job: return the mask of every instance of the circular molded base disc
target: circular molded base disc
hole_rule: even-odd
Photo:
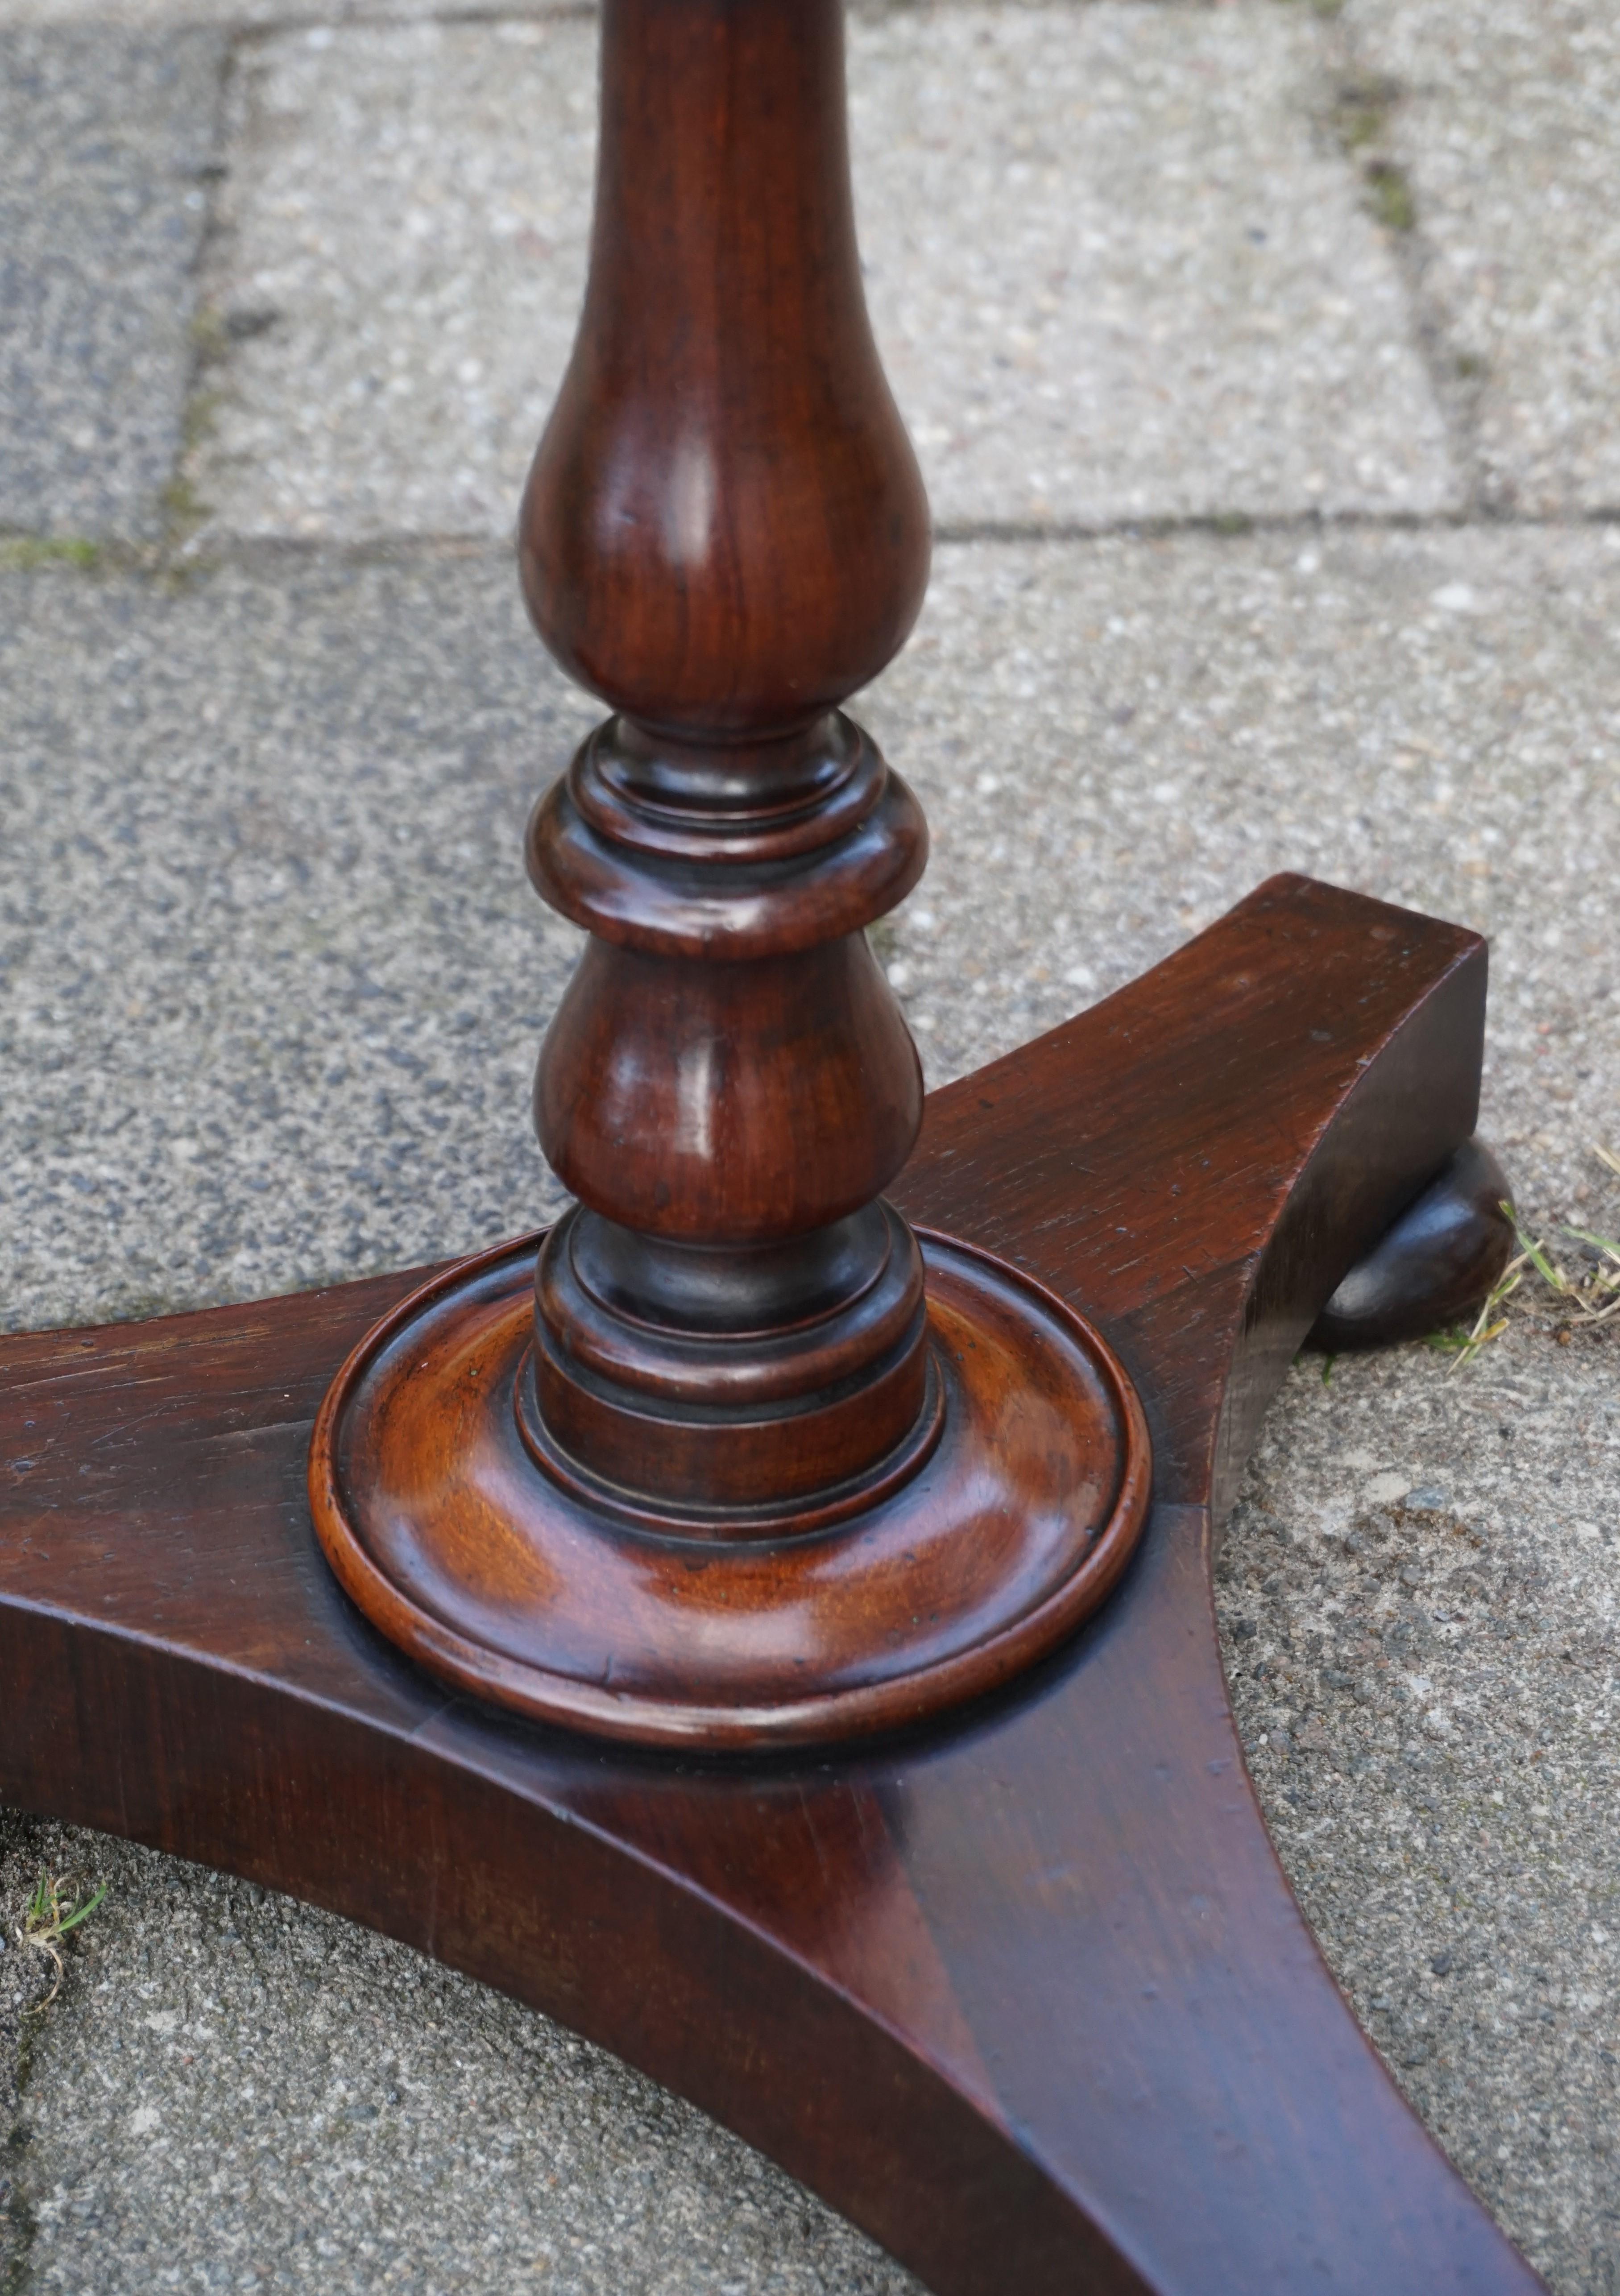
[[[856,1513],[788,1535],[719,1538],[651,1530],[553,1479],[523,1440],[519,1417],[530,1338],[536,1237],[502,1247],[437,1276],[368,1333],[333,1382],[314,1431],[308,1482],[317,1535],[341,1584],[381,1632],[422,1664],[478,1695],[549,1722],[639,1743],[719,1748],[826,1742],[914,1722],[999,1685],[1049,1650],[1103,1600],[1121,1574],[1146,1521],[1151,1465],[1145,1421],[1127,1377],[1101,1338],[1049,1292],[990,1255],[923,1232],[931,1342],[944,1422],[921,1467]]]

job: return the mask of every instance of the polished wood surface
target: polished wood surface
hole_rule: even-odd
[[[0,1793],[243,1873],[362,1919],[561,2017],[728,2120],[876,2235],[942,2296],[1073,2296],[1076,2290],[1287,2296],[1316,2285],[1402,2296],[1525,2295],[1539,2284],[1428,2141],[1354,2025],[1286,1887],[1246,1776],[1221,1678],[1208,1584],[1213,1540],[1275,1381],[1342,1275],[1473,1128],[1484,999],[1484,948],[1456,929],[1295,879],[1275,881],[1156,972],[1058,1031],[933,1098],[897,1195],[910,1217],[991,1250],[1094,1318],[1131,1375],[1153,1430],[1156,1492],[1148,1533],[1111,1603],[1041,1666],[944,1728],[744,1767],[619,1751],[501,1716],[433,1685],[368,1628],[323,1563],[304,1504],[310,1423],[337,1365],[418,1275],[144,1325],[0,1342],[0,1656],[10,1685]]]
[[[535,1095],[540,1144],[580,1204],[547,1242],[537,1276],[532,1396],[544,1434],[535,1456],[580,1491],[600,1482],[640,1497],[644,1521],[757,1505],[823,1520],[827,1497],[919,1453],[916,1434],[943,1374],[930,1365],[921,1259],[903,1225],[877,1201],[915,1140],[923,1089],[915,1046],[863,933],[920,875],[926,836],[917,802],[837,706],[889,661],[919,610],[928,564],[928,512],[914,455],[880,369],[865,308],[851,203],[839,0],[606,0],[602,17],[602,130],[588,285],[574,354],[529,480],[519,525],[522,579],[537,627],[560,662],[615,709],[536,810],[528,847],[536,887],[594,937],[545,1041]]]
[[[615,707],[532,815],[527,856],[538,890],[591,936],[543,1044],[534,1102],[539,1142],[578,1203],[541,1241],[438,1283],[369,1336],[336,1380],[314,1432],[308,1491],[317,1534],[341,1582],[381,1632],[451,1682],[532,1717],[641,1742],[720,1750],[824,1741],[921,1721],[1044,1657],[1114,1586],[1145,1525],[1152,1464],[1141,1406],[1104,1341],[1026,1276],[938,1237],[926,1250],[883,1192],[907,1160],[922,1116],[921,1063],[863,930],[917,882],[926,850],[917,804],[837,704],[886,662],[918,608],[927,565],[927,514],[915,462],[878,365],[865,313],[851,208],[838,0],[609,0],[603,19],[603,128],[589,281],[574,357],[536,459],[520,520],[522,579],[538,628],[562,662]]]
[[[1022,1273],[945,1238],[927,1234],[930,1401],[901,1450],[810,1513],[782,1501],[670,1519],[651,1536],[644,1496],[580,1478],[552,1447],[535,1390],[529,1330],[537,1238],[521,1239],[436,1278],[370,1332],[327,1394],[312,1445],[311,1505],[318,1537],[343,1586],[393,1643],[456,1684],[533,1717],[621,1740],[686,1749],[762,1749],[828,1742],[917,1723],[1005,1683],[1058,1644],[1116,1586],[1146,1526],[1152,1472],[1140,1402],[1111,1352],[1085,1321]]]
[[[727,801],[703,750],[808,728],[877,673],[903,643],[922,602],[928,565],[928,513],[916,459],[879,365],[865,305],[854,229],[845,115],[843,13],[838,0],[605,0],[602,12],[601,136],[588,290],[579,340],[529,480],[518,531],[524,587],[538,627],[563,668],[637,725],[678,737],[656,786],[682,812]]]
[[[1328,1352],[1386,1346],[1423,1337],[1473,1314],[1501,1275],[1515,1249],[1515,1229],[1506,1207],[1511,1201],[1511,1185],[1498,1159],[1482,1141],[1466,1142],[1337,1287],[1310,1333],[1310,1345]]]

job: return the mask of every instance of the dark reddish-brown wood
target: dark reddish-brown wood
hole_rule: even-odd
[[[1379,1347],[1421,1337],[1470,1314],[1485,1298],[1512,1257],[1516,1234],[1507,1207],[1512,1196],[1509,1183],[1497,1158],[1476,1138],[1464,1144],[1338,1286],[1310,1333],[1310,1345],[1328,1352]]]
[[[433,1685],[367,1628],[323,1563],[303,1496],[309,1427],[337,1365],[418,1275],[133,1328],[28,1337],[0,1343],[0,1657],[8,1686],[0,1794],[249,1874],[366,1921],[559,2016],[697,2100],[822,2192],[947,2296],[1073,2296],[1076,2290],[1287,2296],[1317,2284],[1395,2296],[1527,2296],[1538,2284],[1410,2117],[1324,1969],[1270,1848],[1227,1708],[1210,1600],[1211,1541],[1274,1382],[1336,1282],[1473,1128],[1484,988],[1484,948],[1467,932],[1297,880],[1278,880],[1143,981],[933,1101],[897,1194],[909,1215],[994,1253],[1094,1319],[1131,1375],[1154,1434],[1155,1491],[1151,1525],[1114,1600],[1038,1669],[928,1734],[750,1766],[637,1754],[503,1717]]]
[[[519,523],[522,583],[538,629],[562,663],[616,710],[536,810],[528,850],[539,890],[594,937],[544,1044],[535,1099],[541,1145],[580,1204],[546,1242],[539,1268],[530,1393],[548,1460],[577,1488],[605,1480],[650,1521],[750,1506],[824,1516],[826,1497],[918,1456],[917,1428],[936,1407],[916,1242],[878,1198],[911,1149],[922,1104],[916,1049],[861,930],[904,895],[923,869],[926,835],[917,803],[837,705],[892,658],[920,606],[928,562],[928,513],[916,461],[877,361],[859,283],[846,145],[840,0],[611,0],[603,10],[602,140],[588,285],[576,349],[531,472]]]
[[[633,720],[678,737],[674,758],[637,750],[630,771],[683,813],[728,802],[703,749],[717,740],[738,745],[737,789],[755,787],[754,739],[812,727],[898,651],[920,606],[928,567],[928,517],[920,474],[875,353],[854,236],[845,116],[842,11],[836,0],[608,0],[602,12],[602,132],[588,296],[579,340],[530,480],[519,529],[523,582],[538,627],[566,668]],[[779,767],[767,764],[759,788],[769,802],[780,792]],[[820,736],[807,742],[801,778],[816,779]]]
[[[894,1728],[999,1685],[1057,1645],[1115,1586],[1146,1524],[1151,1474],[1140,1403],[1109,1349],[1084,1321],[1021,1273],[940,1236],[923,1236],[929,1288],[931,1400],[910,1442],[882,1469],[810,1511],[752,1506],[693,1522],[675,1515],[654,1536],[640,1494],[631,1505],[552,1451],[533,1394],[530,1332],[536,1238],[499,1249],[434,1280],[368,1333],[327,1397],[313,1443],[315,1526],[344,1587],[389,1638],[458,1685],[535,1717],[620,1739],[682,1747],[769,1748]]]
[[[537,1718],[649,1743],[757,1748],[917,1723],[1043,1657],[1114,1585],[1145,1523],[1152,1470],[1140,1406],[1104,1342],[1025,1278],[937,1238],[929,1254],[882,1192],[904,1163],[921,1120],[921,1065],[863,930],[917,881],[926,843],[917,805],[837,703],[884,666],[918,608],[927,565],[928,517],[915,461],[877,363],[861,295],[845,146],[840,0],[609,0],[603,15],[603,138],[589,283],[574,357],[531,472],[520,523],[523,584],[540,635],[615,710],[535,810],[528,845],[536,886],[592,937],[545,1040],[535,1095],[540,1144],[580,1202],[544,1239],[440,1281],[366,1339],[336,1382],[315,1431],[308,1488],[317,1534],[343,1585],[382,1632],[454,1682]]]

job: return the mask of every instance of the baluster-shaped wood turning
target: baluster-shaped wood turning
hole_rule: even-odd
[[[786,9],[618,0],[604,40],[602,153],[589,289],[575,356],[537,458],[519,523],[523,586],[538,628],[562,665],[621,713],[594,734],[532,824],[530,867],[544,897],[595,937],[546,1042],[535,1100],[542,1148],[582,1205],[547,1242],[538,1285],[538,1414],[563,1451],[603,1479],[689,1510],[793,1505],[878,1468],[922,1414],[926,1374],[921,1258],[906,1226],[878,1200],[911,1151],[922,1113],[921,1065],[862,930],[907,893],[924,868],[926,832],[916,800],[837,705],[884,667],[912,626],[926,581],[929,521],[919,472],[878,364],[859,283],[845,147],[841,18],[835,0]]]
[[[0,1341],[1,1789],[8,1799],[202,1857],[368,1921],[556,2014],[722,2116],[883,2240],[943,2296],[1291,2296],[1319,2284],[1395,2296],[1527,2296],[1537,2284],[1427,2139],[1352,2022],[1273,1858],[1227,1707],[1208,1594],[1212,1546],[1268,1396],[1330,1292],[1333,1343],[1411,1329],[1484,1293],[1506,1251],[1500,1171],[1469,1150],[1483,1041],[1484,946],[1466,931],[1298,878],[1276,878],[1148,976],[924,1105],[914,1048],[862,932],[917,880],[925,843],[917,803],[838,706],[904,639],[926,571],[923,492],[868,332],[851,221],[837,0],[604,0],[604,139],[589,290],[577,349],[523,504],[522,579],[542,636],[614,711],[535,813],[529,857],[541,892],[591,936],[540,1059],[539,1136],[579,1205],[557,1227],[450,1268],[130,1328]]]
[[[573,359],[534,465],[519,522],[523,586],[539,630],[563,664],[615,709],[536,810],[528,850],[538,889],[592,938],[543,1046],[535,1098],[541,1145],[579,1201],[539,1251],[531,1332],[509,1257],[397,1318],[338,1382],[311,1463],[317,1525],[344,1584],[386,1632],[460,1682],[528,1711],[628,1737],[716,1745],[831,1737],[917,1718],[999,1681],[1068,1631],[1117,1578],[1147,1516],[1149,1447],[1131,1383],[1096,1332],[1012,1267],[933,1242],[925,1309],[924,1250],[882,1193],[911,1152],[922,1113],[920,1062],[863,931],[915,884],[926,854],[919,806],[839,703],[886,664],[915,619],[926,578],[929,521],[918,470],[876,358],[862,294],[851,202],[839,0],[611,0],[604,17],[603,131],[589,288]]]

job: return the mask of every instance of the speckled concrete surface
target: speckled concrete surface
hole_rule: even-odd
[[[1620,19],[1612,8],[1574,0],[1348,0],[1345,20],[1369,91],[1388,97],[1384,134],[1414,193],[1422,283],[1472,435],[1481,501],[1490,509],[1534,515],[1620,511]]]
[[[223,41],[211,32],[5,29],[0,17],[0,536],[8,529],[77,537],[155,537],[164,524],[163,494],[174,473],[191,371],[192,272],[201,241],[224,61]]]
[[[1402,2087],[1460,2169],[1558,2291],[1608,2292],[1620,2283],[1620,2194],[1615,2151],[1620,2069],[1620,1390],[1614,1330],[1558,1344],[1557,1315],[1523,1310],[1502,1340],[1459,1372],[1425,1347],[1336,1363],[1325,1385],[1320,1358],[1298,1364],[1271,1416],[1232,1525],[1218,1594],[1235,1709],[1279,1851],[1331,1963]],[[1609,1234],[1620,1231],[1620,1182],[1598,1195]]]
[[[1342,155],[1317,129],[1327,55],[1315,19],[1262,0],[1211,13],[1109,3],[1079,10],[910,9],[851,25],[850,75],[859,214],[875,325],[942,523],[1108,522],[1130,517],[1356,511],[1434,512],[1461,499],[1439,411],[1408,328],[1399,271]],[[204,292],[218,322],[209,428],[188,466],[213,534],[343,538],[390,531],[503,534],[571,342],[580,292],[594,139],[594,23],[315,28],[245,51],[232,94],[232,154]]]
[[[169,593],[143,584],[1,577],[14,603],[0,621],[0,672],[7,694],[4,801],[12,831],[0,921],[6,991],[2,1060],[29,1086],[7,1097],[0,1204],[9,1234],[3,1316],[12,1326],[314,1284],[335,1275],[429,1259],[534,1225],[555,1201],[531,1135],[528,1094],[540,1032],[572,963],[577,937],[529,892],[519,851],[525,813],[547,770],[598,715],[553,669],[528,630],[509,568],[441,556],[407,569],[294,566],[281,581],[228,575]]]
[[[201,532],[341,538],[394,532],[504,535],[511,530],[522,479],[567,359],[582,294],[596,135],[595,22],[580,18],[486,25],[317,26],[244,50],[230,93],[231,175],[223,185],[203,293],[215,323],[209,429],[188,463],[192,485],[212,514]]]
[[[529,794],[589,715],[543,666],[498,553],[222,571],[177,588],[58,572],[10,577],[6,677],[24,734],[4,792],[28,863],[7,873],[12,1093],[0,1119],[10,1193],[7,1317],[20,1323],[251,1292],[472,1243],[531,1219],[543,1191],[523,1111],[532,1042],[568,955],[519,877],[516,835]],[[1271,867],[1296,865],[1480,922],[1493,933],[1495,984],[1486,1126],[1512,1161],[1527,1218],[1620,1226],[1620,1194],[1586,1144],[1620,1133],[1620,923],[1601,873],[1620,830],[1620,722],[1604,635],[1620,604],[1620,553],[1602,532],[1523,531],[948,546],[916,642],[861,709],[924,795],[935,827],[935,862],[885,947],[936,1080],[1015,1042],[1151,961]],[[1239,1716],[1281,1847],[1341,1975],[1416,2103],[1560,2292],[1603,2288],[1616,2254],[1611,2077],[1617,2018],[1614,1561],[1620,1491],[1614,1332],[1563,1344],[1534,1308],[1462,1371],[1427,1348],[1293,1374],[1235,1519],[1221,1597]],[[116,1886],[35,2046],[21,2169],[37,2287],[138,2286],[152,2228],[178,2286],[215,2224],[262,2231],[268,2284],[448,2285],[440,2181],[483,2238],[481,2268],[515,2273],[550,2243],[558,2287],[705,2287],[727,2237],[739,2290],[903,2285],[761,2167],[589,2051],[334,1923],[243,1898],[253,1955],[217,1936],[228,1885],[82,1837],[68,1854]],[[394,2059],[497,2096],[518,2152],[489,2140],[473,2107],[432,2135],[404,2110]],[[514,2169],[600,2118],[605,2150],[545,2190]],[[681,2203],[659,2233],[609,2158],[613,2146],[670,2176]],[[424,1992],[476,2009],[477,2079],[455,2020],[423,2010]],[[206,2044],[158,2046],[144,2020],[174,2006]],[[169,1989],[161,1941],[169,1924],[196,1946]],[[738,2190],[758,2218],[728,2231]]]
[[[0,0],[0,25],[54,28],[85,22],[141,29],[218,25],[229,30],[368,20],[395,22],[489,16],[488,0],[321,0],[317,6],[290,7],[284,0]],[[595,6],[595,0],[504,0],[499,13],[506,20],[582,12]]]
[[[1460,499],[1440,414],[1412,340],[1397,265],[1337,147],[1316,129],[1333,51],[1312,11],[1262,0],[1205,12],[1103,3],[1082,10],[952,8],[900,12],[855,37],[851,71],[861,230],[880,343],[942,522],[1108,523],[1126,519],[1359,511],[1435,513]]]

